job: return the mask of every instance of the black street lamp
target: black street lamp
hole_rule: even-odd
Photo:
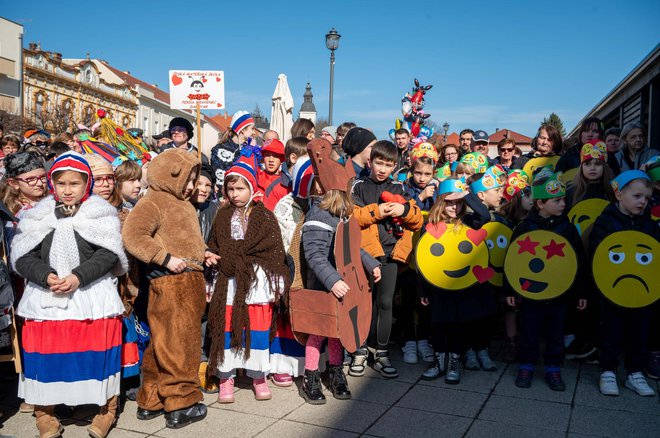
[[[447,133],[449,129],[450,126],[446,121],[443,125],[444,136],[443,143],[444,144],[446,144],[447,137]]]
[[[328,121],[330,125],[332,125],[333,107],[334,78],[334,68],[335,60],[334,51],[338,48],[339,42],[341,36],[333,27],[326,35],[326,47],[331,51],[330,64],[330,81],[329,104],[329,114]]]

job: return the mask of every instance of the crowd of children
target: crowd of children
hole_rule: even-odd
[[[660,155],[638,143],[641,125],[626,125],[621,132],[622,146],[617,152],[605,146],[600,119],[586,119],[580,130],[577,145],[563,151],[563,140],[553,126],[541,125],[528,154],[514,156],[515,141],[501,142],[508,153],[501,165],[477,150],[413,140],[405,128],[396,131],[396,144],[351,123],[325,128],[318,140],[311,120],[297,121],[285,143],[272,130],[260,145],[254,139],[254,121],[247,111],[236,112],[226,135],[207,159],[188,143],[193,130],[184,119],[174,119],[169,127],[173,141],[154,153],[141,148],[139,136],[134,141],[103,137],[103,130],[79,132],[52,149],[45,131],[29,131],[24,141],[10,134],[1,139],[4,174],[0,190],[3,235],[10,269],[2,288],[0,330],[19,325],[23,364],[18,390],[24,412],[34,412],[40,437],[58,437],[63,431],[55,407],[95,404],[100,407],[88,430],[92,437],[106,437],[117,420],[119,402],[129,398],[138,401],[137,419],[146,420],[164,415],[167,428],[178,429],[207,416],[202,393],[217,393],[219,403],[234,403],[235,379],[239,373],[250,378],[256,400],[273,399],[269,384],[288,387],[302,375],[301,395],[309,404],[325,404],[320,372],[328,370],[328,389],[337,400],[352,398],[346,374],[362,377],[370,365],[385,378],[398,378],[397,362],[390,359],[391,339],[401,337],[404,363],[428,363],[420,378],[460,384],[464,371],[498,370],[489,346],[495,332],[505,335],[504,360],[519,362],[514,385],[530,388],[543,341],[544,380],[552,391],[566,390],[560,369],[568,353],[601,365],[600,392],[611,397],[619,394],[616,373],[618,358],[625,345],[625,386],[643,396],[655,395],[644,376],[660,378],[660,336],[651,332],[660,310],[655,298],[642,305],[622,305],[602,290],[600,265],[591,262],[607,242],[609,263],[619,266],[627,257],[643,267],[651,264],[659,242]],[[296,332],[291,296],[301,289],[316,290],[342,300],[353,292],[337,263],[337,227],[354,220],[361,230],[361,261],[373,299],[368,336],[346,357],[341,337]],[[658,295],[656,277],[624,264],[623,271],[610,287],[633,278],[652,296]],[[616,237],[627,231],[643,237],[636,254],[627,253]],[[340,174],[328,172],[325,158],[342,164]],[[566,256],[575,262],[565,268],[547,267]],[[593,200],[598,211],[569,213]],[[313,155],[311,145],[329,152],[323,158]],[[556,268],[554,278],[535,276]],[[115,160],[104,151],[123,151]]]

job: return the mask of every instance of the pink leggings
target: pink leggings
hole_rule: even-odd
[[[325,337],[314,335],[309,335],[306,345],[305,352],[305,369],[312,371],[318,370],[319,365],[320,349]],[[343,350],[339,339],[335,338],[327,338],[328,342],[329,362],[331,366],[337,366],[342,364],[343,354]]]

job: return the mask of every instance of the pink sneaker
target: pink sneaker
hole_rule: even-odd
[[[267,380],[264,378],[259,379],[253,379],[253,387],[255,394],[255,400],[269,400],[272,398],[272,394],[268,386]]]
[[[292,385],[293,383],[293,378],[291,375],[287,374],[271,374],[271,379],[273,382],[273,384],[279,387],[288,387]]]
[[[228,379],[220,379],[220,385],[219,389],[218,402],[225,404],[230,403],[234,403],[235,399],[234,394],[234,381],[233,377]]]

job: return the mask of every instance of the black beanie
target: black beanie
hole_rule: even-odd
[[[173,127],[181,127],[185,129],[190,140],[193,136],[193,127],[191,123],[187,119],[180,117],[176,117],[171,120],[169,124],[169,128],[170,134]]]
[[[213,169],[210,164],[203,162],[202,162],[200,171],[200,175],[205,177],[208,178],[212,185],[212,187],[214,187],[216,182],[215,173],[214,175]]]
[[[345,136],[342,145],[344,151],[349,157],[353,157],[361,152],[371,143],[376,140],[375,135],[370,131],[364,128],[356,127],[349,130]]]

